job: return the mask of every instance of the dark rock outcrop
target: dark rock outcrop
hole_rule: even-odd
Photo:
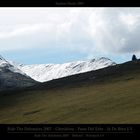
[[[133,61],[137,60],[136,55],[133,55],[132,57],[132,61]]]

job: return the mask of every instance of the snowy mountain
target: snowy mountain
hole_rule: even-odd
[[[10,70],[11,71],[15,73],[19,73],[23,75],[24,75],[28,76],[26,74],[15,66],[11,64],[11,63],[6,60],[0,55],[0,71],[1,69],[1,68],[5,68]],[[19,65],[18,64],[18,66],[19,66]]]
[[[18,69],[19,69],[28,75],[35,80],[41,82],[50,81],[48,80],[57,79],[63,77],[64,77],[76,74],[90,71],[99,69],[113,65],[117,64],[116,63],[107,58],[103,57],[97,60],[93,59],[85,61],[79,61],[67,63],[61,64],[39,64],[29,65],[25,65],[19,64],[21,65],[15,64]]]
[[[19,69],[16,67],[12,65],[6,60],[1,56],[0,57],[0,90],[9,89],[17,88],[18,86],[18,88],[21,87],[26,87],[31,86],[37,83],[37,82],[32,79]]]

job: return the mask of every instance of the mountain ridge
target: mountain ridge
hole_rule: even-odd
[[[76,61],[60,64],[41,64],[25,65],[19,64],[21,65],[17,65],[18,69],[19,69],[31,77],[35,80],[40,82],[44,82],[49,81],[55,79],[57,79],[71,75],[76,75],[74,74],[82,73],[93,70],[99,69],[113,65],[115,65],[117,64],[108,58],[102,57],[98,59],[91,59],[84,61]]]
[[[106,81],[111,82],[107,79],[110,79],[110,75],[113,79],[116,79],[124,75],[129,78],[128,79],[128,80],[132,78],[130,77],[129,76],[129,72],[130,74],[136,71],[139,71],[140,65],[140,58],[139,60],[133,61],[124,62],[124,63],[106,67],[101,69],[94,70],[82,73],[78,73],[74,75],[70,75],[66,77],[62,77],[58,79],[54,79],[50,81],[42,82],[44,83],[40,83],[37,85],[30,88],[33,89],[39,90],[43,88],[48,89],[70,87],[76,87],[78,85],[85,86],[91,84],[97,84],[97,85]]]
[[[18,88],[31,86],[37,83],[36,81],[31,78],[19,69],[13,65],[12,65],[5,59],[1,56],[0,57],[0,90],[4,90]]]

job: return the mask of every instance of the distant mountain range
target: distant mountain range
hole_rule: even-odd
[[[0,89],[6,89],[20,87],[26,87],[31,86],[39,82],[44,82],[69,76],[77,74],[95,70],[110,66],[115,65],[116,65],[116,63],[107,58],[103,57],[96,60],[95,59],[91,59],[86,61],[77,61],[68,63],[60,64],[42,64],[26,65],[17,63],[12,61],[8,61],[4,58],[1,55],[0,58]]]
[[[33,79],[40,82],[50,81],[51,80],[60,78],[68,76],[86,72],[99,69],[110,66],[115,65],[116,65],[116,63],[107,58],[103,57],[96,60],[95,59],[91,59],[86,61],[77,61],[68,63],[60,64],[41,64],[27,65],[19,64],[10,61],[10,64],[13,65],[21,71],[32,78]]]

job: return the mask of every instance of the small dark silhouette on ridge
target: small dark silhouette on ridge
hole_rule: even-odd
[[[136,55],[133,55],[132,57],[132,61],[133,61],[137,60]]]

